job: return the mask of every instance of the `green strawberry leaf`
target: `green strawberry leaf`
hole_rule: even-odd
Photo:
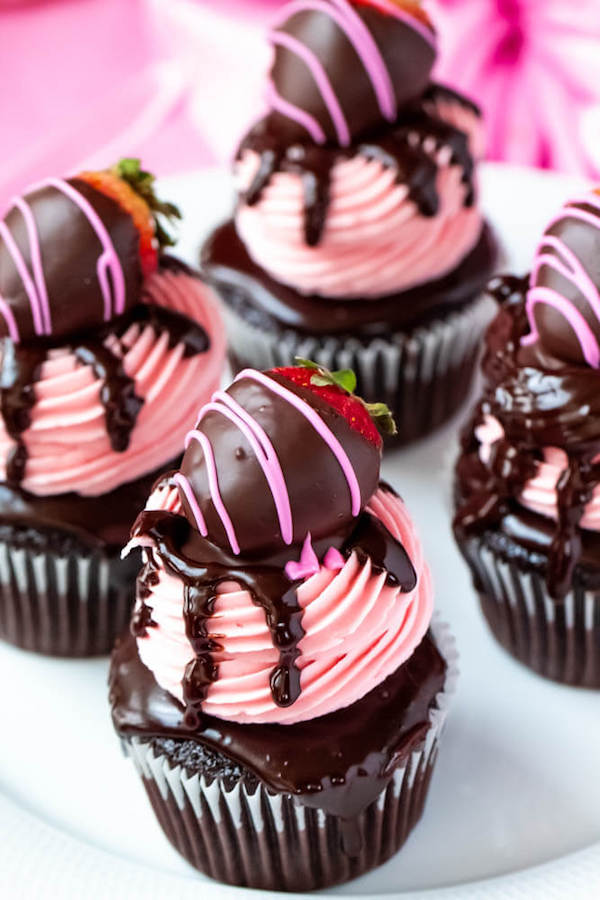
[[[137,158],[122,158],[110,171],[124,181],[144,200],[152,214],[154,219],[156,238],[161,248],[175,245],[175,240],[168,229],[174,225],[174,221],[182,218],[180,210],[172,203],[160,200],[155,194],[155,176],[141,168],[141,160]]]
[[[353,394],[357,386],[357,379],[353,370],[349,369],[344,369],[346,370],[335,371],[331,373],[334,383],[349,394]]]
[[[392,414],[388,406],[384,403],[378,403],[370,404],[366,403],[365,405],[378,430],[384,434],[392,436],[398,434],[396,424]]]

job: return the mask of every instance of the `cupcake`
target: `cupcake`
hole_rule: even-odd
[[[141,170],[138,160],[128,159],[108,171],[84,172],[69,179],[49,178],[13,200],[0,225],[0,637],[23,648],[53,655],[80,656],[108,653],[130,616],[135,596],[131,586],[139,562],[119,559],[133,519],[165,465],[177,462],[189,421],[218,385],[224,361],[224,337],[215,297],[189,268],[163,251],[170,242],[165,227],[178,211],[155,198],[152,175]]]
[[[264,368],[291,364],[296,356],[312,358],[332,369],[354,368],[360,393],[369,401],[382,400],[392,409],[398,424],[398,442],[422,437],[450,417],[466,398],[490,308],[482,293],[495,261],[495,244],[477,203],[476,166],[483,153],[483,126],[478,108],[463,96],[429,80],[436,55],[436,33],[426,13],[414,0],[295,0],[284,7],[269,37],[275,52],[267,88],[268,114],[242,139],[234,166],[238,197],[234,218],[212,233],[201,253],[203,270],[224,301],[232,364],[237,371],[247,365]]]
[[[388,414],[381,405],[372,409],[352,395],[353,374],[306,366],[260,372],[247,369],[200,411],[179,471],[165,475],[133,528],[131,546],[143,548],[145,564],[139,577],[131,633],[119,642],[112,657],[110,681],[113,722],[141,777],[157,817],[171,843],[194,866],[220,881],[254,888],[305,891],[348,880],[380,864],[397,851],[422,813],[454,678],[454,647],[444,626],[431,625],[433,598],[432,580],[405,505],[391,488],[378,480],[382,442],[373,420],[385,425]]]
[[[486,388],[463,437],[457,470],[455,536],[470,567],[485,617],[498,641],[519,660],[543,676],[568,684],[600,688],[600,372],[600,192],[592,191],[567,202],[547,227],[535,256],[530,277],[496,279],[490,287],[501,307],[488,332],[484,365]]]

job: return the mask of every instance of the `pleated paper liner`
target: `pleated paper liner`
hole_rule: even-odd
[[[116,637],[127,626],[135,597],[135,578],[141,562],[135,553],[132,558],[121,562],[119,549],[108,551],[87,547],[70,534],[4,525],[0,530],[0,638],[24,649],[52,656],[81,657],[109,654]]]
[[[149,741],[136,738],[125,738],[124,746],[136,765],[157,818],[172,845],[192,865],[213,878],[228,884],[269,890],[304,891],[322,888],[354,878],[383,863],[396,853],[422,815],[451,696],[454,692],[457,673],[455,644],[446,625],[436,622],[432,627],[434,638],[448,665],[446,683],[430,712],[430,727],[423,745],[406,757],[399,765],[387,786],[373,803],[352,820],[343,820],[320,809],[304,806],[294,795],[274,793],[254,778],[208,778],[199,772],[190,772],[180,765],[175,765]]]
[[[503,647],[518,660],[542,676],[569,685],[600,689],[600,589],[592,589],[575,580],[572,588],[563,600],[557,601],[548,594],[543,571],[537,566],[530,565],[484,535],[483,538],[470,538],[462,544],[461,549],[470,565],[483,612],[493,634]]]

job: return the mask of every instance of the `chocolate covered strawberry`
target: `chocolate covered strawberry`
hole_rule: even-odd
[[[279,22],[269,36],[276,51],[268,91],[268,99],[281,131],[291,140],[312,141],[318,144],[331,143],[347,146],[373,129],[396,120],[401,108],[422,95],[429,81],[436,54],[435,32],[428,16],[419,3],[407,0],[327,0],[320,4],[296,0],[282,8]]]
[[[0,334],[19,341],[61,338],[111,320],[139,302],[143,278],[157,269],[160,248],[172,242],[160,221],[180,216],[175,206],[158,200],[154,192],[154,176],[141,169],[139,159],[124,159],[111,169],[84,173],[68,179],[48,178],[14,201],[0,224]]]
[[[275,552],[293,544],[302,545],[309,533],[314,541],[348,533],[378,486],[382,442],[375,423],[390,431],[394,427],[388,410],[382,405],[370,407],[352,393],[356,378],[351,371],[332,373],[310,362],[303,366],[260,372],[245,369],[225,392],[219,392],[201,412],[196,428],[188,435],[187,448],[177,482],[186,516],[199,532],[233,555]]]

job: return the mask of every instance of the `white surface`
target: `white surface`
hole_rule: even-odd
[[[452,625],[458,641],[462,673],[425,815],[402,852],[384,867],[330,893],[344,896],[398,894],[409,900],[524,898],[588,898],[600,896],[600,693],[584,692],[549,684],[516,664],[498,648],[484,627],[466,570],[450,537],[449,473],[456,446],[456,423],[437,436],[386,460],[384,474],[403,494],[421,530],[436,581],[438,608]],[[8,898],[90,898],[104,900],[241,896],[244,892],[215,884],[196,874],[170,847],[156,822],[130,762],[124,759],[110,723],[106,697],[107,661],[67,662],[43,659],[1,646],[2,726],[0,749],[0,896]],[[578,182],[520,169],[488,166],[483,173],[482,188],[487,212],[508,247],[511,271],[524,271],[545,222]],[[164,193],[180,203],[187,215],[182,245],[190,260],[205,226],[228,210],[228,185],[221,174],[207,173],[166,183]]]

